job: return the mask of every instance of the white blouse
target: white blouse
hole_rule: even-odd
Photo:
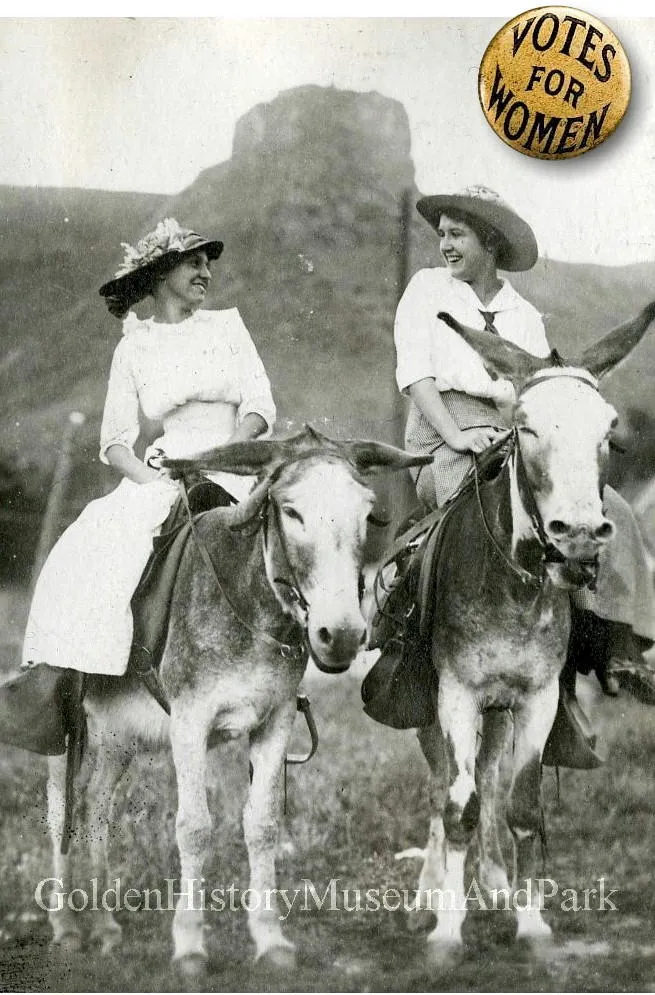
[[[434,378],[439,391],[454,390],[498,401],[510,400],[514,390],[507,380],[491,380],[479,355],[453,330],[436,316],[441,311],[448,312],[461,323],[477,330],[484,330],[485,322],[480,312],[495,312],[494,323],[500,335],[536,356],[547,356],[550,352],[542,319],[538,311],[517,293],[505,278],[495,298],[484,307],[468,283],[457,279],[445,268],[426,268],[417,272],[408,285],[398,306],[394,329],[397,358],[396,376],[399,389],[404,392],[414,383],[424,378]]]
[[[139,434],[139,409],[147,418],[163,423],[164,432],[154,445],[163,449],[169,456],[188,456],[225,442],[248,413],[257,413],[266,421],[269,435],[276,416],[269,380],[255,346],[237,309],[215,311],[199,310],[182,322],[174,324],[158,323],[151,319],[141,320],[131,311],[125,319],[122,339],[114,352],[101,430],[100,459],[107,464],[106,450],[113,445],[121,445],[132,451]]]

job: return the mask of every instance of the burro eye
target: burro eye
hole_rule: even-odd
[[[282,506],[282,513],[290,520],[299,522],[301,524],[305,524],[301,515],[293,506],[287,504]]]
[[[521,434],[528,435],[535,438],[538,438],[538,434],[536,430],[529,426],[524,425],[519,427],[519,431]]]

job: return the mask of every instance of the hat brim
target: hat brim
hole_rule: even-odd
[[[210,261],[218,259],[225,245],[219,240],[206,240],[199,236],[197,243],[191,245],[183,251],[175,250],[162,254],[151,262],[119,277],[113,279],[102,285],[99,290],[99,294],[105,298],[113,297],[129,299],[134,302],[148,295],[151,282],[151,276],[162,266],[163,260],[172,261],[174,256],[175,263],[182,261],[189,254],[199,251],[203,251]],[[134,296],[141,293],[140,297]]]
[[[499,232],[505,241],[497,260],[499,268],[508,271],[523,271],[531,269],[538,259],[538,248],[535,236],[530,226],[511,209],[496,201],[459,194],[451,195],[434,195],[421,198],[417,203],[417,210],[431,226],[438,230],[441,216],[449,211],[461,212],[479,219]]]

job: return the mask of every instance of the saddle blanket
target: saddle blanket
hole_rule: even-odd
[[[191,536],[191,526],[186,506],[181,496],[175,503],[159,534],[153,541],[153,550],[131,601],[133,620],[133,640],[126,672],[140,674],[159,667],[164,649],[174,587],[179,566],[187,544]],[[222,486],[205,479],[189,488],[187,494],[191,511],[195,518],[216,507],[227,507],[237,502]]]

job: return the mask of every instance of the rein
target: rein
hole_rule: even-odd
[[[238,622],[256,638],[275,648],[284,659],[300,660],[304,657],[303,646],[313,656],[313,651],[308,638],[306,626],[302,630],[302,642],[294,644],[286,643],[276,639],[263,629],[253,626],[243,618],[221,583],[214,561],[197,528],[196,519],[191,510],[185,481],[182,477],[177,481],[189,521],[191,532],[197,547],[219,590]],[[319,744],[318,732],[311,709],[309,698],[304,694],[297,694],[296,699],[296,710],[304,715],[311,741],[310,749],[304,754],[286,755],[283,771],[284,798],[282,811],[287,812],[287,773],[289,764],[304,764],[314,756]],[[295,582],[295,577],[286,551],[281,524],[276,514],[278,533],[284,553]],[[268,506],[261,518],[264,528],[263,540],[265,549],[268,517]],[[300,589],[296,586],[297,595],[304,610],[308,610],[309,606]],[[282,582],[282,578],[275,578],[276,583]],[[252,779],[252,763],[249,773]]]
[[[474,462],[474,477],[476,497],[480,516],[486,535],[494,550],[504,563],[511,573],[518,577],[523,584],[529,584],[541,587],[542,577],[538,577],[514,562],[503,550],[493,533],[492,529],[487,520],[481,498],[479,467],[477,457]],[[517,441],[513,433],[512,438],[512,448],[510,455],[515,449]]]

